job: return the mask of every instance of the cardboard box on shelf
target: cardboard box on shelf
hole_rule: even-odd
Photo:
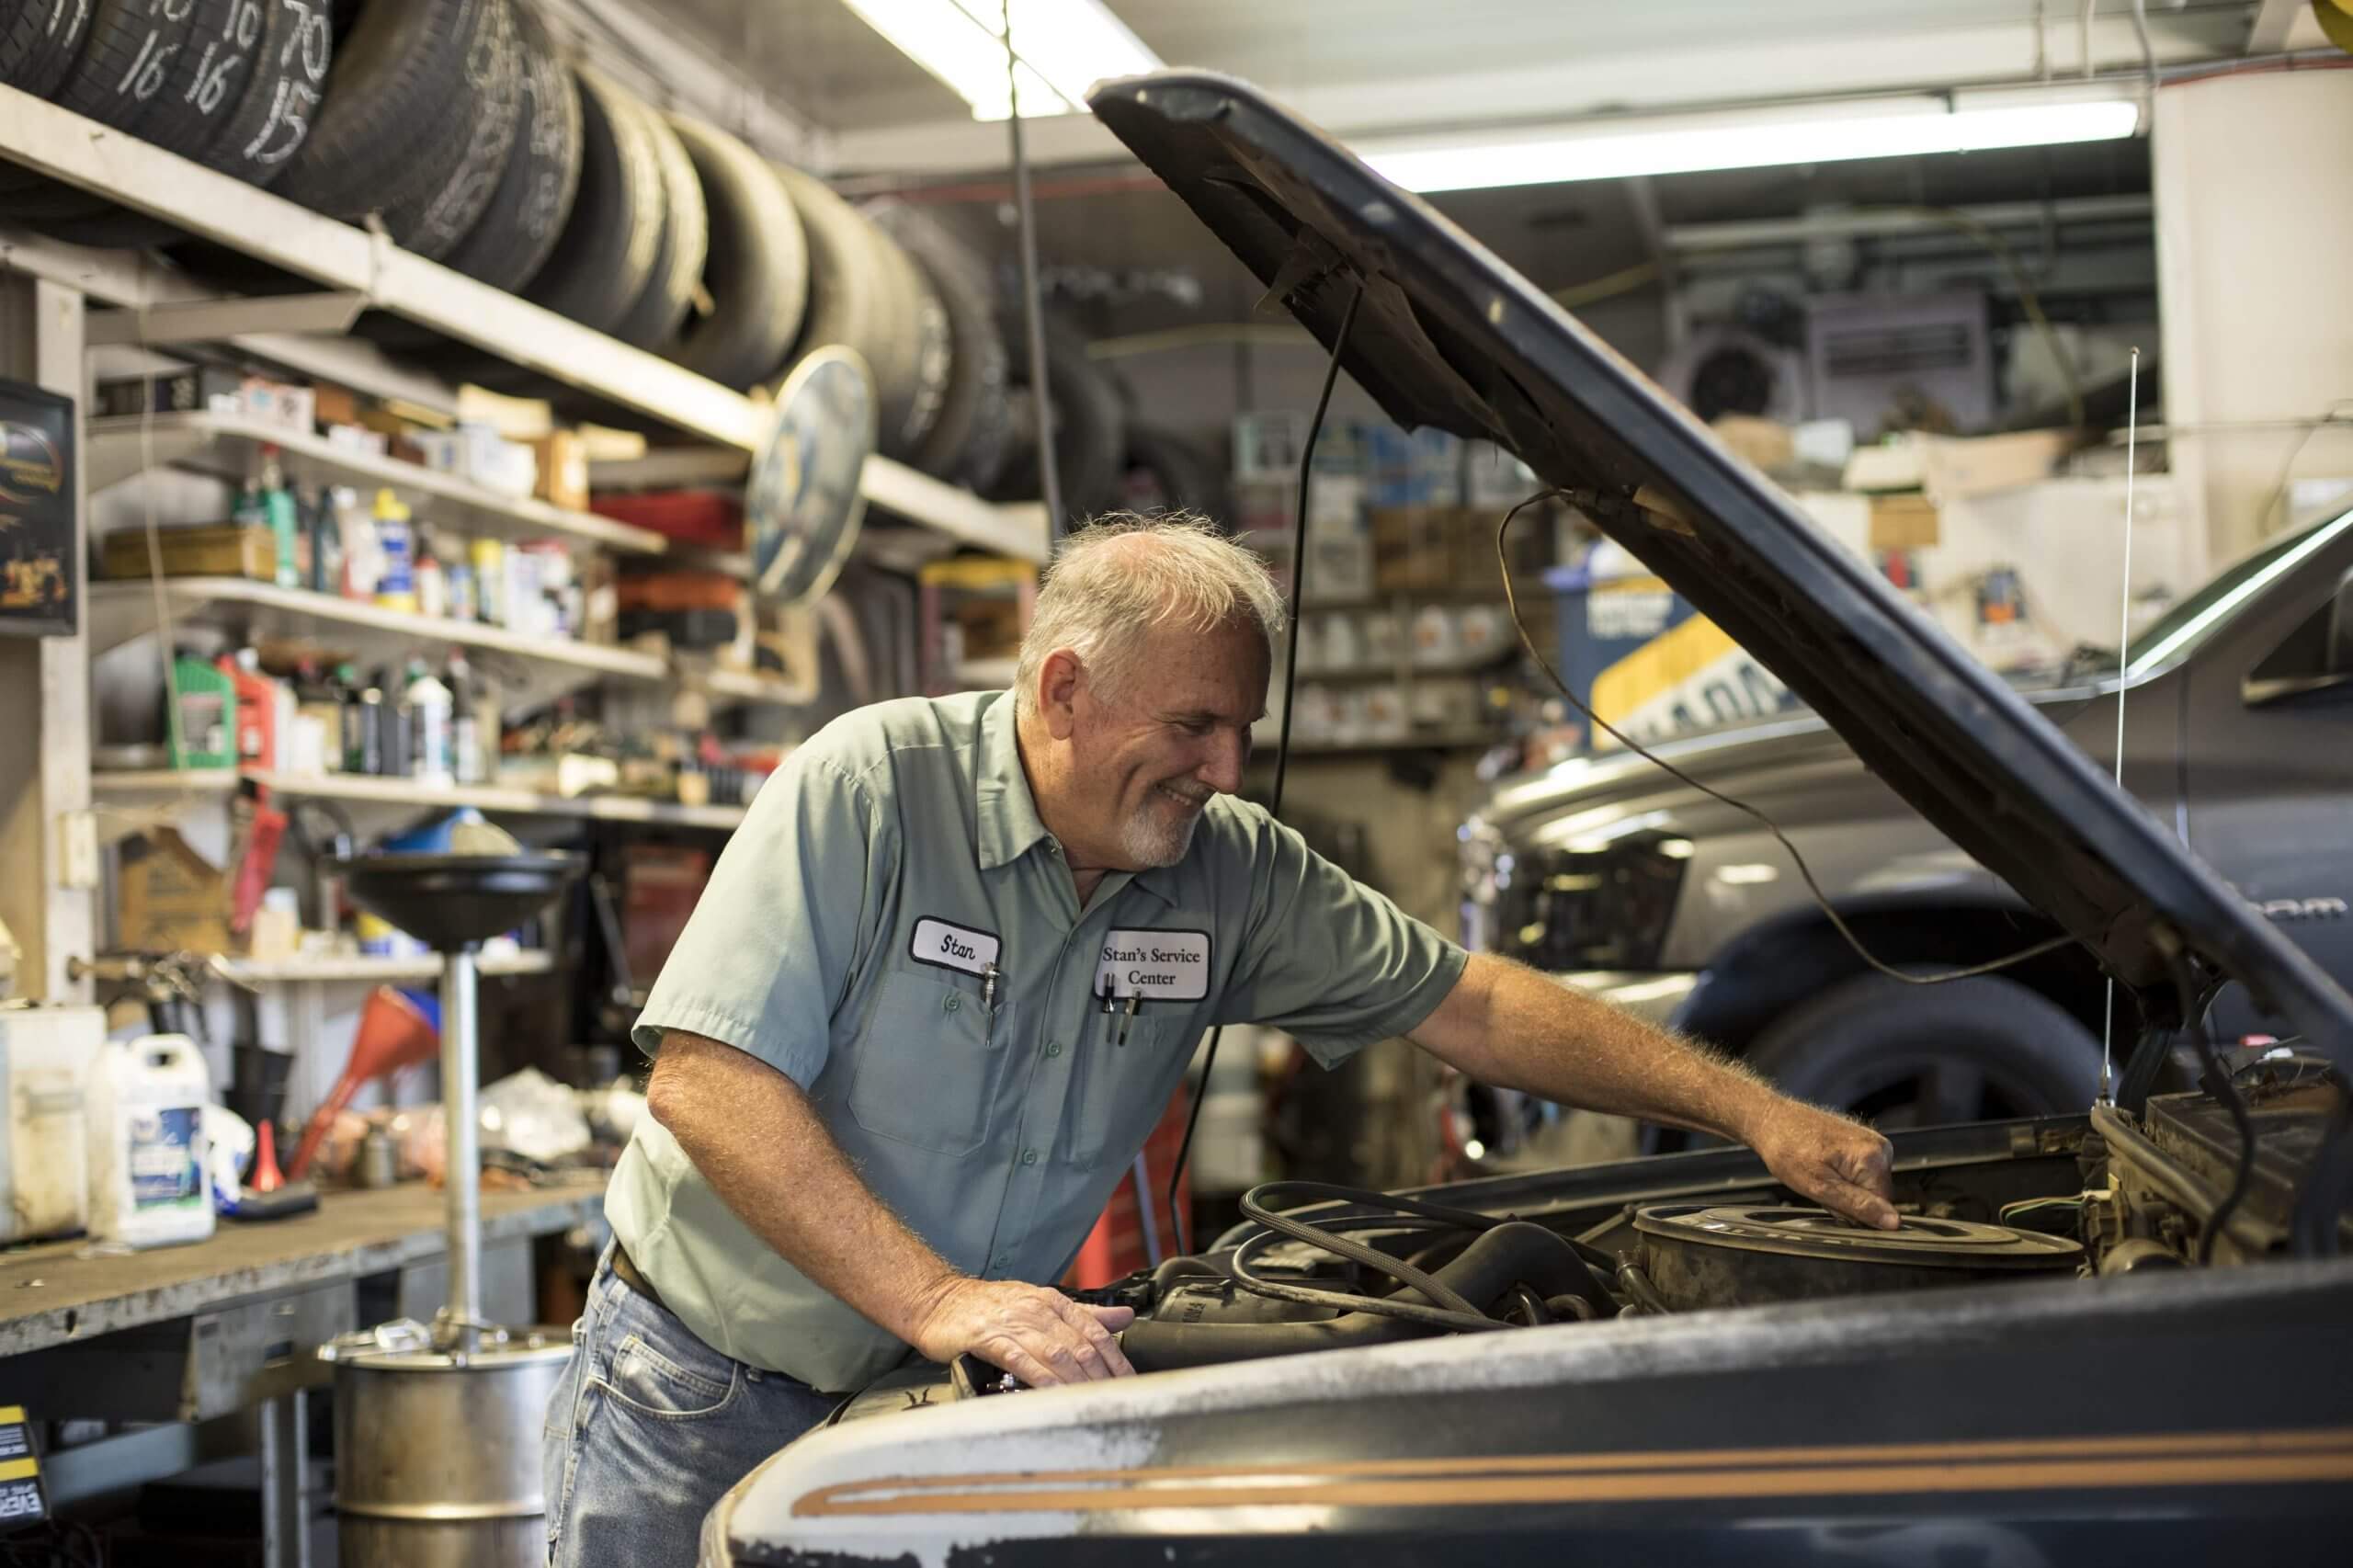
[[[1914,493],[1872,495],[1870,500],[1868,545],[1871,552],[1909,551],[1932,547],[1939,542],[1939,520],[1938,506],[1925,494]]]
[[[227,576],[267,583],[276,581],[277,544],[271,530],[265,526],[217,523],[163,527],[156,530],[162,573],[167,577]],[[147,578],[154,569],[144,528],[118,528],[105,536],[100,550],[99,576],[111,580]]]
[[[2073,431],[2040,430],[1972,437],[1947,437],[1914,434],[1893,441],[1856,449],[1847,460],[1842,481],[1845,490],[1863,492],[1920,490],[1939,504],[2024,486],[2049,477],[2076,441]]]
[[[233,951],[229,875],[199,856],[174,828],[158,827],[125,841],[118,883],[118,940],[123,947],[135,949],[222,954]]]
[[[569,430],[557,430],[527,443],[534,455],[537,467],[533,495],[556,506],[574,511],[586,510],[589,500],[589,462],[586,445],[578,432]]]

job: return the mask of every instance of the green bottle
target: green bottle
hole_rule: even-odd
[[[287,484],[276,447],[265,447],[261,485],[261,499],[265,518],[274,537],[276,551],[276,582],[278,586],[291,588],[302,586],[300,566],[300,536],[299,511],[294,495]]]
[[[175,769],[223,769],[236,767],[237,701],[232,677],[206,660],[183,653],[174,660],[171,696],[176,706],[168,726],[170,762]]]

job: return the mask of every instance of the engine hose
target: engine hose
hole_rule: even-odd
[[[1162,1370],[1400,1341],[1443,1332],[1441,1326],[1369,1310],[1319,1322],[1276,1324],[1227,1324],[1213,1322],[1138,1321],[1120,1336],[1122,1351],[1138,1371]],[[1483,1306],[1496,1303],[1524,1283],[1539,1296],[1580,1295],[1588,1279],[1586,1265],[1560,1236],[1529,1221],[1505,1221],[1483,1233],[1457,1258],[1436,1273],[1449,1291]]]

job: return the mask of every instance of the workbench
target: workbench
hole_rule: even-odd
[[[0,1255],[0,1389],[37,1418],[190,1424],[258,1410],[267,1568],[304,1568],[319,1496],[308,1462],[304,1392],[332,1380],[315,1349],[335,1335],[400,1315],[428,1319],[447,1297],[444,1193],[420,1181],[385,1190],[324,1193],[315,1212],[261,1223],[223,1221],[205,1242],[124,1254],[78,1240],[27,1246]],[[585,1172],[548,1187],[482,1194],[484,1311],[494,1321],[528,1324],[533,1312],[532,1241],[601,1218],[604,1177]],[[153,1440],[194,1426],[132,1434],[52,1457],[53,1497],[63,1471],[103,1469],[113,1487],[185,1469],[195,1450]],[[99,1449],[126,1450],[94,1466]]]

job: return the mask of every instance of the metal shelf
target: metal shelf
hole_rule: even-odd
[[[237,481],[259,470],[264,445],[278,448],[280,465],[292,480],[321,485],[349,485],[369,490],[387,488],[430,503],[430,519],[463,533],[510,539],[560,537],[633,553],[662,553],[669,542],[659,533],[593,514],[556,507],[541,500],[501,494],[461,476],[426,468],[416,463],[344,449],[315,434],[287,431],[230,415],[187,411],[147,418],[134,415],[95,419],[88,424],[85,471],[93,492],[127,480],[153,465],[167,465]]]
[[[9,129],[0,157],[147,214],[384,311],[725,448],[751,453],[762,446],[773,415],[767,404],[387,243],[382,239],[10,87],[0,86],[0,122]],[[871,505],[976,547],[1043,562],[1049,555],[1047,519],[1041,503],[998,506],[878,456],[864,467],[860,488]],[[210,298],[124,253],[121,267],[108,266],[105,253],[33,243],[20,247],[2,236],[11,262],[109,302],[143,311]],[[272,313],[288,306],[263,298],[253,302],[251,319],[222,324],[218,336],[273,332]]]
[[[194,577],[96,583],[89,587],[87,624],[92,653],[100,653],[159,628],[159,595],[176,625],[216,627],[236,634],[310,638],[348,650],[369,665],[405,659],[422,650],[456,645],[499,656],[498,672],[516,710],[536,707],[556,695],[610,677],[654,683],[667,681],[671,666],[662,657],[626,649],[564,639],[529,637],[493,626],[402,612],[337,597],[234,578]]]
[[[729,830],[742,824],[746,808],[735,805],[690,805],[621,796],[561,797],[500,786],[467,785],[439,786],[411,779],[346,774],[292,775],[257,771],[241,774],[223,769],[97,772],[91,778],[95,797],[119,800],[226,795],[243,777],[288,797],[414,807],[421,809],[471,807],[489,813],[581,818]]]
[[[439,956],[401,957],[350,955],[319,957],[299,956],[276,961],[229,958],[222,965],[228,977],[252,984],[370,983],[438,980],[443,971]],[[553,971],[553,955],[540,949],[484,956],[478,962],[478,971],[485,977],[541,974]]]

